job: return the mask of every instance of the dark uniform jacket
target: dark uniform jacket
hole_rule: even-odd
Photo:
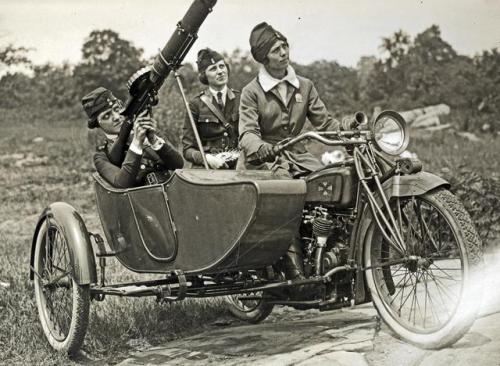
[[[257,77],[243,88],[241,97],[239,130],[240,134],[240,145],[243,151],[240,157],[248,161],[255,155],[264,142],[275,144],[283,139],[300,135],[307,119],[318,131],[330,130],[338,128],[338,122],[331,117],[320,98],[311,80],[303,77],[297,76],[299,83],[299,89],[289,85],[285,104],[275,87],[267,92],[263,89]],[[275,163],[264,163],[257,167],[245,162],[237,164],[245,165],[246,169],[269,169],[275,171],[279,174],[287,174],[294,176],[320,169],[323,165],[312,154],[307,151],[304,144],[299,143],[291,147],[276,159]]]
[[[240,94],[238,91],[228,88],[224,109],[220,110],[219,106],[208,88],[195,97],[189,104],[205,153],[211,153],[215,154],[220,152],[237,149],[238,143],[238,111],[240,99]],[[183,129],[183,134],[182,141],[184,158],[195,166],[203,166],[203,160],[198,148],[188,115],[186,113]],[[212,112],[202,99],[204,98],[210,100],[212,105],[220,111],[225,118],[229,128],[225,127],[223,122]]]
[[[146,176],[150,173],[155,173],[160,182],[166,180],[169,174],[168,171],[183,168],[183,162],[181,154],[166,140],[162,147],[156,151],[147,145],[143,149],[143,154],[139,155],[130,150],[125,150],[125,155],[118,149],[112,147],[124,145],[120,136],[109,150],[106,148],[99,151],[94,155],[94,164],[98,173],[113,186],[119,188],[129,188],[143,185],[147,183]]]

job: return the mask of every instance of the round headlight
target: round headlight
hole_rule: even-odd
[[[374,141],[377,147],[382,151],[390,155],[399,155],[407,148],[409,141],[409,133],[406,122],[402,116],[397,112],[388,110],[380,113],[372,124],[372,132],[374,137]]]

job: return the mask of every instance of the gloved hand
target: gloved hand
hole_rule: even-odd
[[[210,154],[206,154],[206,159],[209,166],[213,169],[227,168],[227,165],[223,159],[217,156]]]
[[[258,150],[256,154],[259,160],[263,162],[273,162],[276,156],[276,152],[274,150],[274,146],[271,144],[267,143],[263,143],[259,149]]]

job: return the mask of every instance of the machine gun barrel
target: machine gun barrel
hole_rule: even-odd
[[[122,114],[132,122],[139,113],[157,103],[157,94],[163,83],[171,71],[179,67],[186,55],[197,38],[197,34],[198,30],[205,19],[211,11],[217,0],[194,0],[190,7],[182,19],[177,25],[176,29],[164,47],[156,57],[151,68],[140,70],[128,81],[129,96]]]

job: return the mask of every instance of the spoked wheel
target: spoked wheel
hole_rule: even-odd
[[[261,292],[257,292],[255,293],[230,295],[226,297],[229,310],[235,317],[241,320],[252,323],[258,323],[267,318],[268,315],[272,312],[274,305],[267,303],[261,299],[240,299],[240,297],[249,296],[261,297],[263,293]]]
[[[39,316],[44,333],[52,347],[57,350],[73,354],[79,349],[83,341],[88,323],[89,313],[90,294],[88,285],[78,285],[73,276],[73,271],[69,245],[63,231],[54,219],[46,218],[37,234],[34,261],[35,279],[34,277],[35,294]]]
[[[364,255],[367,282],[374,304],[382,318],[397,335],[423,348],[431,349],[444,347],[454,343],[466,333],[474,321],[481,299],[481,287],[474,275],[482,262],[482,250],[480,240],[468,214],[455,196],[442,188],[420,196],[401,198],[391,201],[395,218],[399,226],[404,245],[395,245],[394,240],[391,244],[384,238],[377,226],[373,224],[366,237]]]

